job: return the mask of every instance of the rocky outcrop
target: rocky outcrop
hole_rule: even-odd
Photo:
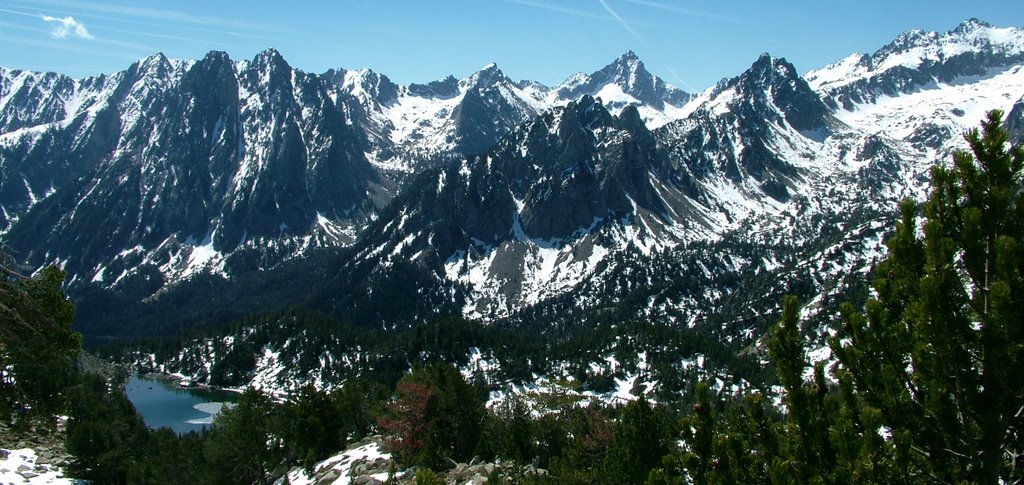
[[[284,477],[279,478],[274,484],[294,483],[298,482],[325,485],[336,483],[339,479],[347,478],[347,482],[356,485],[409,484],[418,483],[417,478],[429,474],[446,484],[467,484],[480,485],[491,482],[496,479],[503,483],[510,479],[514,483],[528,475],[541,476],[547,475],[547,471],[530,465],[524,466],[508,462],[483,462],[475,458],[469,463],[461,463],[451,462],[446,470],[436,471],[414,468],[407,468],[393,460],[389,454],[380,452],[383,440],[379,435],[370,437],[355,444],[338,454],[315,465],[312,476],[300,468],[294,468]]]

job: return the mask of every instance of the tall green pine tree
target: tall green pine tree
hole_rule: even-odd
[[[884,424],[892,429],[899,464],[926,479],[945,483],[968,482],[988,484],[1021,479],[1021,423],[1024,400],[1024,373],[1018,371],[1024,360],[1024,204],[1021,200],[1021,172],[1024,167],[1024,150],[1019,146],[1008,147],[1001,111],[991,111],[979,130],[971,130],[965,137],[972,152],[956,152],[952,167],[934,167],[931,194],[924,207],[925,221],[919,235],[915,207],[910,201],[901,205],[902,218],[893,237],[887,243],[890,255],[876,267],[876,298],[868,302],[866,316],[845,305],[843,312],[850,342],[833,339],[832,348],[852,377],[857,392],[882,414]]]

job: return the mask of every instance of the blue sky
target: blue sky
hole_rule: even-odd
[[[688,91],[696,91],[743,71],[764,51],[789,60],[802,72],[838,60],[853,52],[872,52],[906,29],[948,31],[967,18],[975,17],[999,26],[1024,26],[1024,10],[1018,1],[791,1],[555,0],[331,0],[274,2],[261,0],[106,0],[95,2],[76,0],[0,0],[0,67],[64,72],[75,77],[122,70],[135,60],[159,52],[175,58],[199,58],[211,50],[225,50],[235,59],[249,59],[265,48],[276,47],[294,67],[315,73],[338,67],[351,69],[369,67],[401,83],[426,82],[452,74],[460,78],[493,61],[510,77],[556,84],[572,73],[596,71],[630,48],[638,54],[651,72]]]

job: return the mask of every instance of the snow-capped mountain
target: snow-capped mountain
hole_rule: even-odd
[[[319,76],[294,69],[272,48],[250,61],[236,62],[216,51],[199,61],[172,60],[157,54],[115,74],[78,80],[51,73],[0,70],[0,224],[10,247],[32,266],[60,263],[74,280],[110,286],[133,274],[154,288],[199,272],[231,272],[240,267],[264,266],[315,247],[349,245],[409,173],[460,155],[487,151],[505,133],[549,108],[571,101],[536,83],[512,81],[493,63],[461,81],[451,77],[424,85],[399,86],[372,70],[333,70]],[[588,87],[617,86],[644,99],[631,99],[645,111],[656,112],[684,97],[647,72],[632,52],[597,73]]]
[[[1009,114],[1024,92],[1024,29],[1015,27],[998,28],[972,18],[948,33],[926,32],[912,29],[871,55],[854,54],[836,63],[807,73],[805,77],[825,101],[836,108],[836,116],[845,123],[862,130],[909,143],[915,149],[937,160],[947,158],[960,141],[960,135],[965,129],[975,127],[989,109],[1000,109]]]
[[[950,81],[961,94],[951,99],[945,85],[925,86],[893,98],[901,103],[931,110],[923,100],[942,96],[974,107],[941,140],[942,152],[887,128],[923,118],[918,111],[890,110],[902,104],[856,104],[853,112],[832,104],[827,92],[817,91],[785,60],[763,55],[742,75],[719,83],[693,99],[684,108],[688,116],[646,134],[628,130],[633,109],[617,118],[595,102],[593,119],[569,125],[580,130],[574,136],[559,123],[564,115],[580,112],[577,102],[517,128],[490,152],[424,176],[367,234],[359,257],[375,264],[414,260],[438,274],[438,284],[468,289],[463,307],[466,316],[512,321],[535,321],[530,315],[569,315],[575,320],[587,309],[614,306],[637,318],[671,319],[735,339],[738,334],[757,337],[783,293],[794,291],[786,281],[807,281],[800,293],[814,302],[811,307],[825,312],[853,275],[863,275],[882,250],[881,239],[898,201],[905,197],[923,198],[929,166],[944,159],[950,148],[964,148],[959,133],[980,121],[984,109],[1012,110],[1022,91],[1017,80],[1020,66],[1008,66],[1001,75],[978,79],[970,74]],[[723,315],[746,316],[747,328],[723,323]],[[571,160],[583,163],[558,165],[554,153],[571,153]],[[764,274],[788,274],[788,278],[766,283]],[[854,115],[873,112],[875,120],[858,120]],[[715,316],[708,308],[738,308]],[[624,310],[623,300],[646,303]]]
[[[0,67],[0,93],[4,93],[0,100],[0,133],[7,133],[21,128],[49,123],[65,118],[69,108],[65,100],[71,98],[75,90],[75,80],[63,75],[54,73],[39,73],[4,69]]]
[[[353,71],[333,70],[324,75],[338,88],[337,99],[346,101],[353,118],[363,127],[369,138],[368,158],[383,170],[400,174],[412,172],[442,155],[467,155],[485,152],[514,127],[533,118],[542,112],[574,101],[585,95],[602,98],[603,104],[616,115],[627,106],[636,106],[648,126],[655,127],[681,117],[680,110],[690,98],[689,94],[675,88],[648,72],[637,56],[630,50],[602,69],[590,75],[578,73],[554,89],[532,81],[512,81],[494,63],[459,81],[452,76],[426,84],[396,85],[385,76],[366,69]]]
[[[362,127],[367,136],[367,156],[381,170],[399,175],[410,173],[436,157],[451,154],[475,153],[486,150],[502,135],[514,126],[535,116],[543,107],[540,101],[516,85],[494,63],[460,81],[452,77],[424,85],[397,86],[385,76],[366,69],[354,71],[329,71],[325,77],[333,81],[336,99],[347,106],[355,123]]]
[[[668,212],[680,187],[662,187],[663,195],[649,181],[648,170],[660,170],[665,161],[656,158],[653,138],[633,109],[627,109],[621,118],[616,118],[589,96],[551,111],[513,131],[488,153],[428,173],[415,183],[416,190],[402,196],[365,236],[357,260],[369,264],[396,259],[414,261],[445,272],[450,281],[490,288],[481,306],[495,305],[506,311],[526,301],[536,301],[547,292],[557,292],[589,273],[607,252],[607,242],[597,241],[597,233],[611,221],[626,217],[660,218]],[[630,230],[646,230],[638,221]],[[655,225],[660,231],[668,224],[660,220]],[[472,314],[492,314],[491,310],[480,309]]]
[[[627,51],[612,63],[592,74],[577,73],[567,79],[561,84],[551,89],[548,99],[550,104],[563,104],[585,95],[600,98],[605,107],[614,114],[618,114],[627,106],[636,106],[649,128],[654,129],[668,122],[682,117],[680,110],[693,96],[673,86],[647,71],[643,63],[633,51]]]
[[[856,105],[874,101],[881,96],[896,96],[913,92],[929,85],[970,82],[969,76],[984,77],[992,70],[1020,63],[1024,56],[1024,29],[1014,27],[998,28],[976,19],[969,19],[948,33],[927,32],[915,29],[903,33],[892,42],[870,55],[856,53],[826,67],[808,72],[806,78],[812,87],[826,95],[829,100],[848,110]]]
[[[833,316],[838,298],[862,298],[861,293],[850,293],[884,249],[881,241],[900,198],[924,199],[929,169],[933,163],[948,163],[952,150],[967,148],[960,134],[978,124],[989,109],[1003,109],[1010,130],[1021,140],[1024,86],[1023,29],[997,28],[972,19],[947,34],[908,32],[870,58],[867,70],[850,68],[842,62],[811,72],[802,80],[786,62],[763,55],[747,72],[696,95],[684,108],[687,117],[653,132],[670,160],[687,161],[696,181],[702,172],[711,176],[699,185],[714,231],[698,243],[685,243],[651,257],[621,256],[550,301],[512,317],[512,322],[551,322],[553,315],[570,315],[563,324],[584,320],[579,308],[606,308],[608,301],[622,302],[615,307],[620,319],[668,320],[696,327],[742,346],[754,343],[773,316],[784,293],[796,293],[810,302],[807,312]]]
[[[172,281],[199,271],[223,271],[229,255],[245,248],[279,247],[286,254],[300,247],[347,244],[390,195],[374,167],[364,157],[357,136],[321,78],[292,69],[276,51],[267,50],[251,61],[233,62],[223,53],[212,52],[200,61],[172,61],[159,54],[136,63],[124,72],[67,83],[54,81],[52,76],[30,76],[20,72],[4,80],[3,113],[9,113],[9,126],[20,126],[31,120],[42,123],[6,131],[0,137],[0,206],[3,210],[4,239],[16,255],[33,266],[56,262],[62,265],[72,278],[111,285],[129,276]],[[20,114],[35,102],[48,110],[45,117]],[[163,281],[148,283],[158,288]]]
[[[489,319],[501,318],[568,292],[588,281],[621,270],[614,267],[630,253],[652,256],[689,243],[712,241],[739,229],[765,231],[783,219],[788,226],[798,224],[795,206],[835,188],[838,179],[867,166],[889,162],[885,148],[864,155],[869,136],[842,125],[787,61],[763,54],[746,72],[716,87],[688,118],[650,132],[633,105],[616,116],[589,95],[514,129],[489,152],[421,176],[365,234],[351,263],[380,267],[400,261],[421,264],[440,276],[439,284],[468,288],[465,316]],[[899,165],[887,170],[898,176]]]

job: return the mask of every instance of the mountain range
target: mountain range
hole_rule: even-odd
[[[88,337],[107,339],[163,334],[198,324],[223,324],[260,312],[296,306],[369,328],[401,329],[444,316],[457,316],[552,340],[587,330],[644,321],[702,335],[736,353],[755,352],[785,293],[803,297],[807,316],[817,315],[819,338],[829,333],[839,301],[864,299],[871,264],[879,259],[900,198],[924,196],[929,168],[965,146],[960,135],[992,109],[1002,109],[1017,140],[1024,131],[1024,29],[995,27],[972,18],[947,33],[908,31],[870,55],[858,54],[801,75],[786,59],[763,54],[746,70],[699,93],[684,93],[651,74],[632,51],[592,74],[574,74],[556,87],[510,79],[493,63],[465,78],[402,86],[371,70],[335,69],[316,75],[293,68],[273,49],[241,62],[215,51],[195,62],[151,56],[118,73],[76,80],[58,74],[0,70],[0,227],[9,252],[32,268],[58,263],[68,274],[68,291],[79,299],[79,327]],[[186,373],[200,372],[222,356],[200,342],[161,363]],[[621,337],[601,340],[590,361],[570,363],[626,376],[652,372],[653,362],[623,370],[605,358]],[[302,382],[301,368],[254,357],[250,377],[278,369],[264,384],[288,387]],[[682,373],[709,350],[660,357],[666,367]],[[700,358],[700,368],[738,375],[734,362]],[[289,339],[260,341],[255,356],[278,355]],[[311,348],[289,354],[309,359],[326,350]],[[654,358],[658,345],[632,349]],[[552,369],[571,364],[553,356]]]
[[[447,158],[485,150],[512,128],[550,107],[568,102],[558,90],[596,94],[603,88],[616,94],[620,108],[642,97],[658,107],[644,110],[657,117],[689,96],[648,73],[635,54],[628,53],[592,76],[576,75],[555,91],[535,83],[513,82],[492,64],[462,81],[452,77],[425,85],[397,86],[373,71],[331,70],[319,76],[297,71],[271,48],[249,61],[234,62],[224,53],[212,52],[200,61],[171,60],[159,54],[133,64],[127,71],[77,81],[58,74],[0,70],[0,165],[0,223],[7,242],[30,265],[59,262],[72,278],[114,284],[136,272],[140,266],[156,266],[167,281],[176,281],[204,268],[222,272],[231,254],[241,249],[274,247],[278,253],[295,255],[310,247],[347,246],[397,191],[415,167],[429,167]]]

